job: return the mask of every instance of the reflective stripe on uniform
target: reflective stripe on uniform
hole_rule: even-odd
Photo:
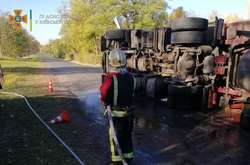
[[[130,159],[134,157],[134,153],[132,152],[128,153],[124,153],[123,156],[125,158]]]
[[[109,136],[110,146],[111,154],[114,155],[115,155],[115,149],[113,141],[112,136],[111,128],[109,128]]]
[[[112,154],[111,159],[113,162],[122,161],[124,159],[120,156],[113,156]]]
[[[114,74],[113,78],[114,86],[114,92],[113,101],[113,105],[117,106],[115,105],[117,105],[118,95],[118,81],[116,76]]]
[[[112,117],[124,117],[128,116],[128,112],[126,111],[112,111]]]
[[[128,111],[129,109],[129,107],[127,106],[122,107],[120,106],[113,106],[112,109],[114,111]]]
[[[109,136],[110,146],[111,156],[111,160],[115,162],[120,161],[124,160],[122,159],[124,158],[120,156],[115,154],[115,146],[113,141],[112,136],[111,128],[109,128]]]

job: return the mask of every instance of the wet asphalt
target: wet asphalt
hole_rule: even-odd
[[[249,150],[250,146],[250,133],[240,129],[238,124],[231,123],[224,118],[223,112],[217,111],[210,111],[206,112],[198,111],[191,111],[187,112],[168,109],[166,100],[154,100],[147,98],[139,97],[134,102],[134,128],[133,137],[135,156],[134,164],[150,165],[153,164],[207,164],[250,164]],[[107,129],[108,127],[107,120],[103,115],[103,108],[99,100],[99,88],[101,81],[101,68],[89,66],[85,66],[62,60],[47,57],[42,60],[45,65],[48,72],[49,78],[53,80],[57,89],[60,90],[62,95],[74,95],[79,101],[79,109],[81,112],[76,117],[81,129],[81,123],[83,127],[82,132],[82,141],[78,142],[85,151],[84,155],[79,154],[86,164],[108,164],[110,160],[109,153]]]

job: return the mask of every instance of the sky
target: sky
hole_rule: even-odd
[[[12,15],[14,9],[22,9],[24,14],[29,15],[29,11],[32,10],[32,20],[33,27],[30,33],[42,44],[46,44],[49,40],[58,38],[60,37],[59,33],[60,31],[61,25],[58,21],[58,10],[62,5],[62,0],[0,0],[0,12],[10,12]],[[166,11],[170,11],[169,12],[173,9],[181,6],[193,16],[208,18],[210,14],[215,9],[222,17],[228,15],[232,14],[236,14],[243,18],[247,18],[247,0],[166,0],[168,4],[171,8]],[[29,25],[24,25],[24,26],[29,32]],[[47,17],[47,22],[45,21]],[[68,1],[70,0],[63,0]]]
[[[175,8],[179,6],[183,6],[184,10],[188,11],[190,13],[200,17],[208,18],[210,14],[213,10],[218,11],[219,15],[220,13],[222,17],[224,17],[231,14],[236,14],[241,17],[243,18],[247,18],[247,12],[248,8],[247,7],[248,3],[246,2],[249,0],[166,0],[171,8]]]
[[[3,12],[9,12],[13,15],[14,15],[13,10],[16,9],[22,9],[23,11],[23,15],[25,14],[29,15],[30,10],[32,10],[32,31],[30,32],[40,43],[44,44],[48,43],[49,40],[59,38],[59,34],[61,26],[61,24],[56,24],[59,22],[56,22],[58,17],[58,10],[62,5],[62,0],[0,0],[0,11]],[[47,15],[48,16],[50,21],[54,23],[55,24],[46,24],[45,20]],[[29,30],[29,25],[24,24],[23,27],[27,28],[28,32]],[[44,16],[44,18],[41,17]],[[42,21],[44,22],[39,22]]]

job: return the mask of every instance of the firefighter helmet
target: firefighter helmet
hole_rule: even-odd
[[[109,62],[110,66],[116,68],[125,67],[126,65],[126,57],[125,53],[121,50],[117,48],[115,49],[114,49],[110,52],[109,57]]]

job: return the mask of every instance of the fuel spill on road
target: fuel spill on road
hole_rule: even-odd
[[[167,103],[162,101],[154,101],[146,99],[142,99],[140,100],[136,100],[133,106],[134,112],[134,137],[135,156],[136,154],[135,163],[138,164],[159,164],[157,163],[183,164],[187,163],[192,164],[248,164],[250,160],[247,155],[249,154],[248,148],[249,142],[249,134],[241,129],[237,126],[225,120],[222,112],[204,112],[192,111],[186,112],[167,109]],[[95,122],[95,124],[104,124],[107,128],[107,123],[103,115],[104,110],[99,100],[99,94],[97,90],[93,90],[81,93],[80,99],[83,104],[83,111],[89,114]]]

